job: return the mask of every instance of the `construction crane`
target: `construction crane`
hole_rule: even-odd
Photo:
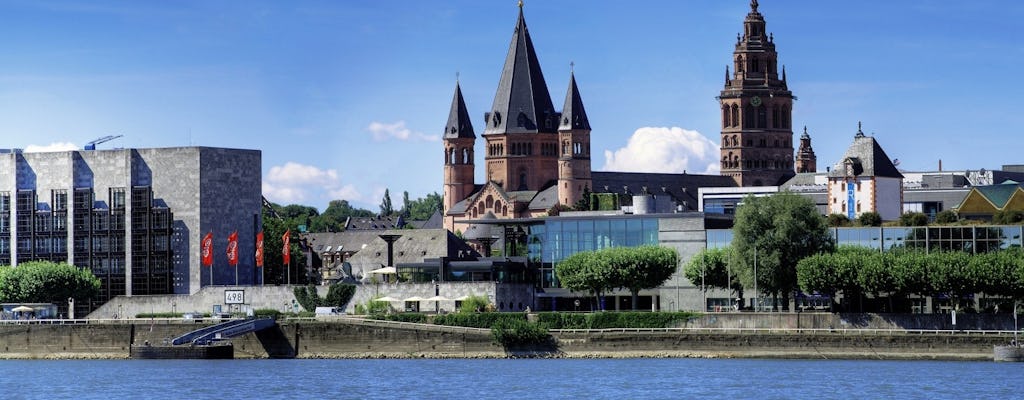
[[[94,140],[90,142],[85,145],[84,150],[95,150],[97,144],[104,143],[121,137],[124,135],[109,135]]]

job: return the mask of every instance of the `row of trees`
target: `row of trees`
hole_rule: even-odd
[[[33,261],[19,264],[16,268],[9,266],[0,266],[0,302],[7,303],[46,303],[65,304],[70,297],[83,301],[97,296],[101,287],[101,282],[88,269],[76,267],[66,263],[57,263],[49,261]]]
[[[889,299],[903,298],[911,294],[926,296],[945,294],[957,305],[966,295],[980,293],[1017,299],[1024,297],[1024,253],[1020,249],[974,254],[963,252],[925,252],[918,250],[893,251],[882,253],[864,247],[844,246],[833,253],[822,253],[801,260],[797,266],[797,278],[800,289],[806,292],[818,292],[834,295],[840,292],[848,296],[855,296],[861,293],[871,293],[877,296],[888,295]]]
[[[679,254],[675,249],[657,246],[642,246],[638,247],[615,247],[592,251],[577,252],[556,265],[556,275],[562,287],[575,291],[591,293],[598,298],[609,291],[622,288],[631,291],[633,310],[637,308],[638,292],[643,289],[655,288],[667,281],[676,270],[679,262]]]
[[[305,225],[310,232],[339,232],[345,229],[344,224],[349,217],[372,217],[378,215],[400,215],[409,220],[426,220],[442,208],[442,196],[435,192],[427,195],[426,197],[410,200],[407,192],[403,192],[403,202],[402,208],[397,210],[393,208],[389,192],[386,189],[380,208],[379,214],[369,210],[354,207],[346,200],[334,200],[329,203],[327,208],[321,213],[314,207],[294,204],[284,206],[273,204],[275,211],[285,220],[287,225],[294,229],[301,225]]]

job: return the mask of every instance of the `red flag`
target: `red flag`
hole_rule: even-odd
[[[229,265],[233,266],[237,266],[238,262],[238,235],[236,230],[229,235],[228,239],[227,256]]]
[[[283,259],[284,264],[290,264],[290,230],[285,232],[282,238],[283,242],[283,247],[282,251]]]
[[[255,254],[256,266],[259,267],[263,267],[264,263],[263,256],[263,233],[262,231],[256,234]]]
[[[201,252],[202,264],[205,266],[212,266],[213,262],[213,256],[212,252],[213,238],[212,232],[208,232],[203,238],[201,244]]]

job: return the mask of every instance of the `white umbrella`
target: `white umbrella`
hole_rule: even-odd
[[[404,299],[404,301],[409,302],[417,302],[424,301],[424,298],[418,296],[414,296],[412,297],[411,297]]]
[[[464,295],[454,299],[456,301],[463,301],[467,300],[470,296],[466,295]]]
[[[395,267],[383,267],[381,268],[369,271],[369,273],[374,274],[395,274],[397,271]]]
[[[423,300],[428,302],[433,301],[448,301],[452,300],[443,296],[437,295]]]
[[[378,298],[370,300],[373,301],[390,302],[394,302],[401,301],[401,299],[395,298],[388,296]]]
[[[32,312],[36,311],[32,308],[27,306],[21,305],[23,306],[16,307],[11,310],[11,311],[16,312]]]

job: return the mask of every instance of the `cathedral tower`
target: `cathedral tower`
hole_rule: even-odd
[[[816,172],[816,157],[811,144],[811,139],[805,126],[800,139],[800,145],[796,157],[796,173],[812,173]]]
[[[445,155],[444,172],[443,215],[458,202],[462,200],[472,193],[474,189],[474,147],[476,138],[464,100],[458,83],[456,83],[455,93],[453,98],[450,112],[443,136],[443,140]]]
[[[591,128],[572,72],[569,85],[561,115],[561,120],[558,128],[560,145],[558,185],[558,197],[561,204],[571,207],[581,199],[584,191],[592,189],[590,150],[590,136]]]
[[[559,114],[555,112],[525,21],[521,2],[518,19],[501,75],[491,111],[485,114],[485,129],[483,135],[486,147],[486,179],[496,184],[506,191],[537,191],[558,178],[558,134]]]
[[[758,11],[758,0],[752,0],[750,4],[751,10],[746,16],[742,35],[738,34],[733,57],[733,74],[726,68],[725,85],[719,97],[722,115],[721,148],[721,175],[733,177],[739,186],[777,185],[794,174],[791,118],[794,96],[788,89],[784,67],[780,76],[777,66],[778,57],[772,35],[767,32],[764,18]]]

